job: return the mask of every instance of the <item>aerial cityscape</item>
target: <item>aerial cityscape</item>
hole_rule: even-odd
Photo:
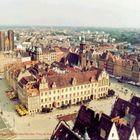
[[[139,1],[125,0],[121,1],[109,0],[79,0],[75,1],[61,0],[59,2],[56,0],[48,1],[50,0],[4,0],[0,2],[1,7],[0,12],[0,140],[5,140],[9,139],[16,140],[30,140],[34,139],[43,140],[140,140],[140,27],[140,18]],[[4,14],[5,6],[10,7]]]

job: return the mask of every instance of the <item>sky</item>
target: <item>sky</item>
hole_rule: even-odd
[[[0,25],[35,25],[56,26],[84,26],[105,27],[140,27],[140,0],[0,0]]]

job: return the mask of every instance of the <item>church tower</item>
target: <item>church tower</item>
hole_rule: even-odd
[[[80,43],[80,52],[83,52],[83,49],[84,51],[86,47],[85,36],[83,35],[79,37]]]
[[[80,49],[79,54],[79,56],[80,60],[79,58],[80,62],[80,66],[83,68],[85,68],[87,64],[86,59],[86,49],[85,36],[84,35],[79,37],[80,41],[80,46],[79,51]]]

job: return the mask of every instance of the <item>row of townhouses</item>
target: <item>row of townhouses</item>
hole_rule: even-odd
[[[130,55],[122,57],[117,55],[115,55],[112,53],[108,51],[109,52],[105,52],[101,55],[100,55],[98,63],[98,67],[101,69],[104,69],[105,68],[107,72],[111,75],[113,75],[117,77],[122,77],[126,80],[135,81],[133,82],[140,83],[140,63],[138,55]]]

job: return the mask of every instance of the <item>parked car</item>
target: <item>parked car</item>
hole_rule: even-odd
[[[19,104],[15,106],[15,108],[17,112],[20,116],[23,116],[28,115],[28,111],[27,110],[23,105]]]
[[[43,113],[47,113],[52,112],[53,109],[51,108],[43,108],[42,111]]]

